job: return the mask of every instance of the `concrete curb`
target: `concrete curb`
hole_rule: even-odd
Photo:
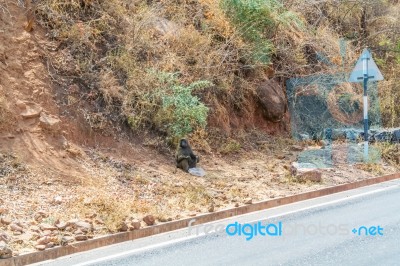
[[[19,266],[31,264],[47,260],[55,259],[59,257],[70,255],[74,253],[82,252],[105,246],[132,240],[187,227],[189,223],[194,217],[184,219],[161,224],[141,229],[128,232],[119,233],[82,242],[75,243],[71,245],[63,246],[54,248],[40,252],[36,252],[18,256],[13,258],[0,260],[0,266]],[[307,192],[291,196],[264,201],[231,209],[222,210],[212,213],[195,216],[196,222],[191,225],[201,224],[231,217],[257,211],[305,200],[328,195],[362,187],[400,178],[400,173],[394,174],[368,179],[332,187],[330,187],[315,191]]]

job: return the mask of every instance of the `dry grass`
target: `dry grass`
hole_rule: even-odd
[[[82,76],[81,94],[85,94],[84,86],[94,89],[94,97],[99,97],[104,103],[103,113],[108,117],[118,116],[120,121],[126,120],[133,129],[141,130],[145,127],[163,132],[162,127],[157,123],[161,100],[155,89],[163,86],[156,73],[179,73],[179,83],[187,85],[199,80],[208,80],[215,85],[202,91],[195,92],[212,110],[210,119],[226,131],[230,132],[230,117],[235,115],[246,116],[252,115],[248,112],[255,87],[267,76],[271,68],[275,70],[276,77],[287,77],[295,75],[304,75],[315,71],[327,72],[328,68],[321,65],[316,66],[312,60],[316,51],[320,51],[334,63],[340,56],[336,34],[325,25],[316,28],[316,33],[292,24],[278,23],[272,32],[271,39],[275,47],[272,57],[274,67],[252,63],[249,55],[252,48],[238,27],[234,25],[226,15],[219,1],[202,0],[180,3],[172,1],[162,1],[158,4],[149,4],[144,1],[137,1],[127,4],[123,0],[83,2],[76,0],[67,3],[57,0],[46,0],[40,2],[37,7],[39,23],[49,29],[50,35],[62,43],[77,64],[74,70],[67,61],[52,59],[56,74]],[[87,121],[97,129],[101,129],[101,124],[96,123],[89,117]],[[296,16],[302,20],[300,15],[292,13]]]

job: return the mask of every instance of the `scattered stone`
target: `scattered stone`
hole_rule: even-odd
[[[23,101],[19,100],[17,100],[16,105],[16,106],[22,110],[26,109],[26,105]]]
[[[2,241],[0,241],[0,259],[7,259],[12,257],[12,250],[8,247],[6,243]]]
[[[8,213],[8,210],[6,208],[2,207],[0,207],[0,215],[3,215]]]
[[[47,216],[49,215],[45,212],[43,211],[39,211],[35,213],[34,217],[35,221],[40,222],[42,222],[43,218],[49,217]]]
[[[85,235],[76,235],[75,238],[76,241],[85,241],[89,238]]]
[[[43,110],[41,106],[33,102],[25,102],[25,109],[21,114],[21,116],[25,119],[34,118],[39,117],[42,111]]]
[[[252,204],[253,200],[252,198],[245,198],[244,200],[244,204]]]
[[[239,207],[239,203],[237,201],[234,206],[237,207]]]
[[[41,234],[45,236],[49,236],[52,235],[52,231],[48,230],[45,230],[44,232],[43,230]]]
[[[87,232],[92,230],[92,225],[90,223],[83,221],[79,221],[75,223],[75,226],[80,229],[84,232]]]
[[[55,130],[60,128],[60,124],[61,120],[57,117],[52,115],[48,115],[42,112],[40,115],[40,120],[39,118],[40,124],[43,128],[48,129]]]
[[[7,217],[2,217],[0,221],[1,221],[2,224],[7,225],[11,224],[11,219]]]
[[[45,236],[37,240],[37,245],[45,245],[51,242],[51,238],[49,236]]]
[[[40,225],[41,230],[45,231],[46,230],[53,231],[58,229],[57,227],[49,224],[43,223],[41,224]]]
[[[11,238],[7,233],[3,232],[1,232],[0,235],[0,242],[2,241],[6,243],[10,243],[8,242],[12,239]]]
[[[66,244],[71,243],[75,241],[75,238],[71,236],[63,236],[61,239],[61,245],[68,245]]]
[[[40,228],[38,226],[34,225],[33,225],[29,227],[30,231],[38,233],[40,233]]]
[[[302,182],[308,181],[315,182],[321,182],[322,180],[322,172],[315,167],[309,167],[308,164],[300,164],[296,162],[294,162],[293,164],[292,162],[291,172],[293,176],[294,177],[298,180]]]
[[[97,217],[97,214],[95,213],[89,213],[91,214],[86,214],[85,217],[91,219],[93,219]]]
[[[118,231],[123,232],[129,231],[128,230],[128,226],[126,222],[122,222],[119,226]]]
[[[16,232],[21,232],[21,233],[23,232],[23,228],[18,225],[14,223],[10,225],[10,230]]]
[[[292,151],[302,151],[305,149],[301,146],[297,145],[292,145],[290,149]]]
[[[54,242],[48,242],[50,243],[46,244],[46,249],[52,248],[56,245],[55,244]]]
[[[194,217],[198,214],[196,213],[190,213],[189,215],[190,217]]]
[[[211,204],[209,208],[208,207],[208,212],[214,212],[215,209],[214,204]]]
[[[275,157],[280,160],[286,159],[285,158],[286,156],[282,154],[278,155]]]
[[[104,225],[105,224],[103,220],[99,218],[97,218],[93,221],[97,224]]]
[[[139,220],[135,219],[131,222],[131,224],[135,230],[136,230],[140,229],[141,225]]]
[[[40,251],[44,251],[46,249],[46,245],[36,245],[35,248]]]
[[[63,201],[63,200],[61,196],[56,196],[55,198],[54,196],[53,202],[54,204],[58,204],[58,205],[62,203]]]
[[[60,222],[55,225],[59,230],[63,230],[67,227],[67,223],[63,222]]]
[[[158,217],[158,220],[163,223],[166,222],[167,222],[167,218],[163,217]]]
[[[72,219],[68,221],[67,222],[67,226],[74,226],[74,227],[77,225],[75,224],[79,222],[79,220],[77,219]]]
[[[153,215],[148,215],[144,217],[143,220],[148,226],[154,225],[155,221],[155,217],[154,219]]]

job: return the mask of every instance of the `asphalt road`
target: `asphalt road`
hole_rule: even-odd
[[[153,265],[298,265],[400,265],[400,179],[376,185],[270,209],[259,212],[227,219],[217,222],[184,229],[173,232],[128,242],[41,263],[35,265],[81,265],[138,265],[142,266]],[[249,230],[245,231],[248,235],[240,235],[229,236],[225,230],[226,226],[234,223],[255,225],[260,221],[264,225],[271,224],[269,232],[278,234],[274,236],[268,235],[263,236],[259,233],[249,240]],[[214,228],[219,232],[208,232]],[[279,236],[279,222],[282,230]],[[230,232],[235,232],[232,225]]]

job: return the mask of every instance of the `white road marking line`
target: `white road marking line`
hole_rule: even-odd
[[[187,236],[173,240],[136,249],[119,253],[112,255],[89,261],[82,263],[74,265],[77,266],[84,266],[93,264],[108,260],[113,259],[127,255],[138,253],[144,251],[162,247],[181,242],[191,239],[197,238],[205,235],[205,233]],[[390,186],[359,194],[345,197],[345,198],[329,201],[324,203],[318,204],[311,206],[292,211],[290,211],[272,216],[267,217],[264,219],[268,219],[286,216],[295,213],[311,209],[314,209],[325,205],[329,205],[340,202],[368,195],[377,193],[385,190],[389,190],[394,189],[400,186],[400,184],[396,184]],[[249,214],[246,214],[238,216],[232,217],[215,222],[197,225],[192,227],[194,229],[197,227],[205,226],[207,224],[212,224],[221,223],[221,221],[228,220],[236,219],[244,216]],[[266,210],[270,210],[289,205],[290,204],[279,206],[271,208]],[[256,219],[247,223],[254,223],[259,221],[263,219]],[[180,230],[186,230],[189,228],[184,228]],[[54,260],[55,263],[58,260]],[[259,212],[266,211],[263,210]]]

